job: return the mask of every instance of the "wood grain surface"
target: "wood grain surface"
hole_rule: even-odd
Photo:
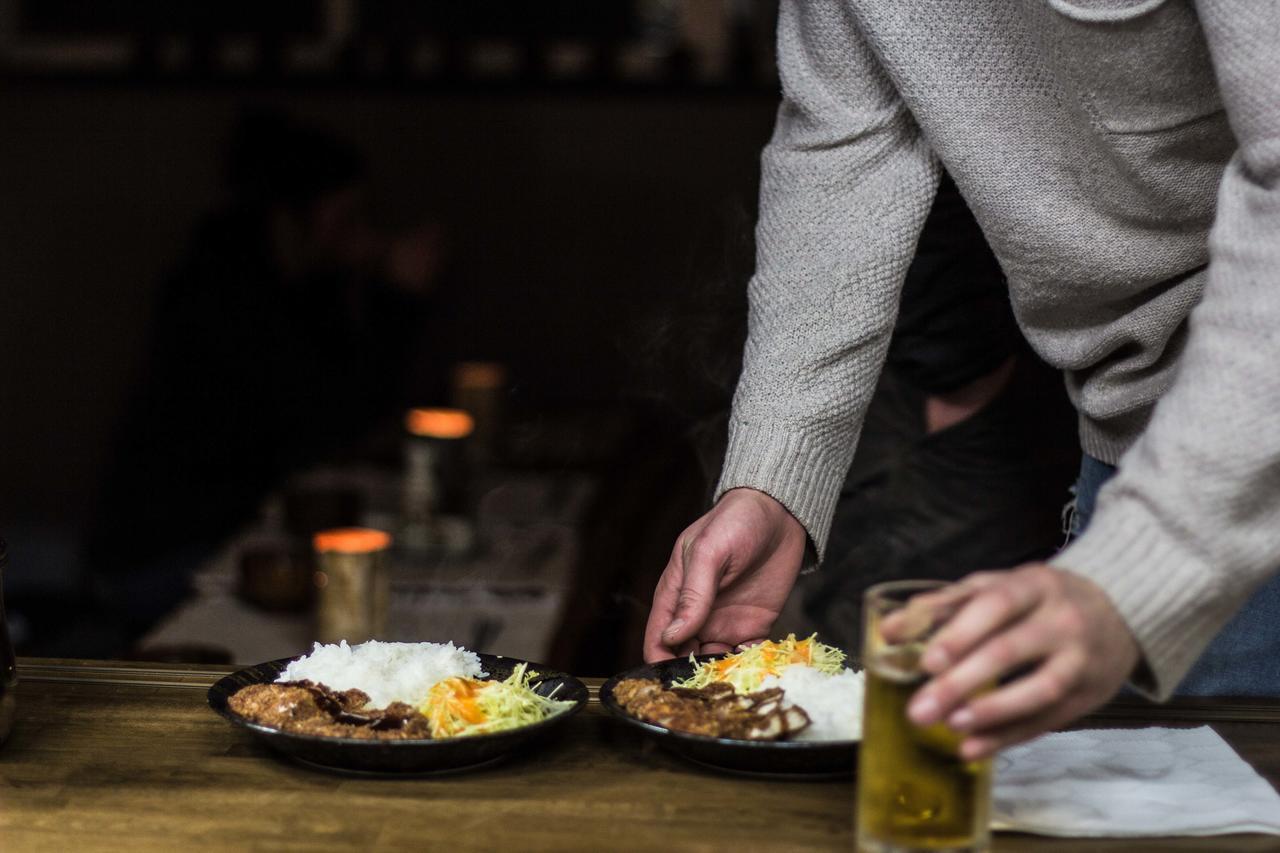
[[[310,770],[281,759],[207,709],[204,690],[228,668],[22,660],[15,730],[0,752],[0,851],[192,850],[199,849],[358,851],[366,850],[535,851],[688,850],[852,850],[853,782],[791,782],[734,777],[700,769],[653,747],[615,723],[595,701],[560,734],[495,767],[455,775],[408,779],[352,778]],[[1132,703],[1110,707],[1092,725],[1193,724],[1207,720],[1273,784],[1280,780],[1280,704],[1264,702],[1193,702],[1157,709]],[[1001,834],[994,839],[996,851],[1280,851],[1280,839],[1262,836],[1175,839],[1088,841]]]

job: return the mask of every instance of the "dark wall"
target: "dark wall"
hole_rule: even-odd
[[[725,260],[726,245],[743,245],[753,217],[759,151],[772,124],[773,98],[757,95],[705,96],[434,96],[315,93],[251,98],[279,105],[356,143],[368,156],[377,216],[392,226],[435,215],[449,225],[454,236],[453,315],[436,348],[457,356],[506,359],[531,398],[600,402],[624,396],[643,368],[648,331],[659,314],[679,315],[742,270]],[[224,143],[247,98],[216,92],[49,89],[0,93],[0,174],[4,174],[0,221],[0,518],[78,525],[88,511],[128,385],[136,370],[156,284],[179,255],[195,220],[218,199]]]

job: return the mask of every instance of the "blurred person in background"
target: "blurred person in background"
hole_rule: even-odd
[[[86,547],[90,570],[129,641],[184,597],[191,572],[237,527],[251,520],[267,493],[291,472],[349,449],[378,419],[399,409],[443,259],[441,229],[429,224],[395,236],[373,226],[366,213],[364,164],[358,152],[329,134],[277,113],[247,113],[233,133],[227,167],[228,200],[200,222],[181,261],[159,291],[140,378],[129,400]]]
[[[806,556],[824,558],[834,505],[888,345],[902,281],[944,164],[974,212],[1007,277],[1018,323],[1037,352],[1066,375],[1084,453],[1076,488],[1075,541],[1049,561],[971,576],[949,591],[959,610],[924,652],[923,667],[933,676],[912,700],[907,713],[920,726],[942,721],[966,735],[960,754],[972,759],[1071,721],[1110,698],[1127,682],[1150,696],[1280,694],[1280,524],[1280,434],[1270,427],[1276,399],[1280,191],[1280,13],[1270,4],[1062,0],[1051,4],[938,3],[926,24],[909,4],[783,3],[777,44],[785,97],[764,160],[750,331],[716,506],[679,536],[656,592],[644,644],[648,660],[694,651],[717,652],[767,636]],[[974,698],[977,689],[1007,677],[996,690]]]

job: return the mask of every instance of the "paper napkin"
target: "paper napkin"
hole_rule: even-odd
[[[1162,728],[1086,730],[1050,734],[1001,753],[996,759],[992,828],[1057,836],[1198,836],[1248,832],[1280,834],[1280,794],[1252,768],[1210,727],[1187,729]]]

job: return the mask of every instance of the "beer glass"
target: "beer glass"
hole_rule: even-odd
[[[940,590],[947,584],[933,581],[896,581],[875,585],[865,592],[863,661],[866,673],[863,728],[857,787],[857,846],[863,853],[933,853],[989,850],[991,760],[967,761],[959,756],[960,735],[941,723],[919,728],[908,719],[905,709],[912,696],[928,677],[918,665],[926,643],[951,613],[911,599],[918,594]],[[884,618],[899,612],[895,642],[889,642],[880,631]]]

